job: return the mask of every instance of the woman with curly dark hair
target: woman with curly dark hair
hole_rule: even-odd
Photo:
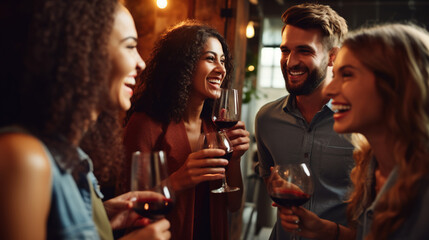
[[[142,76],[142,81],[138,87],[136,95],[132,99],[132,108],[129,113],[125,133],[126,163],[124,167],[125,181],[129,179],[131,153],[136,151],[166,150],[169,173],[169,180],[176,193],[176,203],[173,212],[166,217],[172,222],[172,236],[176,239],[228,239],[227,209],[234,211],[240,208],[242,191],[228,194],[210,194],[210,190],[219,187],[220,181],[225,174],[230,184],[242,188],[240,165],[240,157],[248,149],[249,135],[241,121],[233,128],[229,129],[227,133],[234,147],[234,154],[229,164],[227,160],[215,158],[224,155],[224,150],[214,149],[198,150],[198,138],[203,130],[215,129],[210,119],[212,100],[219,96],[221,85],[227,87],[230,83],[232,64],[230,53],[224,38],[213,28],[192,20],[186,20],[167,30],[156,44],[146,70]],[[130,184],[126,182],[122,188],[127,188]],[[228,165],[228,172],[222,166]]]
[[[119,135],[118,112],[128,110],[135,78],[146,66],[136,50],[137,35],[132,17],[126,9],[115,0],[76,0],[72,1],[39,0],[35,1],[5,1],[1,3],[1,28],[4,35],[1,39],[1,73],[0,164],[0,206],[1,238],[10,239],[114,239],[111,230],[139,226],[146,223],[130,210],[132,198],[158,196],[152,192],[127,193],[102,203],[102,195],[97,186],[97,180],[92,172],[93,164],[87,153],[95,161],[95,165],[112,165],[113,160],[121,156],[121,144],[116,144]],[[124,238],[170,239],[169,222],[164,219],[127,234]]]

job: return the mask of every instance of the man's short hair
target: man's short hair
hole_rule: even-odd
[[[345,19],[342,17],[328,5],[324,5],[311,3],[303,3],[305,4],[296,5],[289,8],[283,13],[282,18],[284,25],[282,29],[282,34],[287,24],[303,29],[320,29],[324,38],[323,43],[325,47],[329,50],[335,47],[339,47],[342,41],[348,30],[348,28]]]

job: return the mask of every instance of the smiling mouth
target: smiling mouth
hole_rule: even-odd
[[[132,95],[134,91],[134,86],[136,85],[129,83],[124,83],[124,87],[125,86],[127,92],[130,92],[131,96]]]
[[[351,108],[351,106],[349,105],[342,105],[334,104],[336,105],[332,105],[332,110],[336,113],[341,113],[349,111]]]
[[[130,83],[124,83],[124,85],[132,89],[132,87],[133,89],[135,85]]]
[[[208,82],[212,84],[216,84],[220,85],[221,84],[221,80],[219,79],[210,78],[209,80],[208,78]]]
[[[302,75],[306,73],[305,71],[288,71],[288,73],[292,76],[298,76]]]

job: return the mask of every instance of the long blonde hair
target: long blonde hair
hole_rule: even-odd
[[[395,158],[391,160],[398,166],[398,178],[394,185],[381,197],[375,209],[373,223],[367,239],[387,239],[391,233],[398,229],[410,213],[422,179],[426,177],[429,171],[429,120],[429,97],[428,93],[429,77],[429,35],[427,31],[417,26],[405,24],[386,24],[360,30],[352,33],[345,39],[343,46],[351,50],[364,66],[374,73],[378,92],[383,100],[386,125],[394,140],[392,148]],[[369,208],[376,195],[373,185],[368,185],[368,179],[372,177],[374,173],[369,171],[373,156],[371,147],[366,139],[360,135],[354,135],[354,142],[356,149],[354,153],[356,164],[350,175],[355,188],[349,199],[348,214],[349,221],[356,224],[359,216],[365,208]]]

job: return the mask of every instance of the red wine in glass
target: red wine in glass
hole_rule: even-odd
[[[233,153],[232,149],[231,151],[228,152],[224,155],[217,157],[215,158],[220,158],[228,160],[228,162],[230,161]],[[224,166],[224,167],[227,171],[228,167],[228,165]]]
[[[299,206],[305,203],[310,199],[310,195],[303,192],[290,190],[279,190],[276,192],[271,193],[270,197],[271,197],[273,201],[279,205],[286,207],[297,206]]]
[[[141,216],[144,217],[152,219],[157,219],[161,218],[172,210],[174,206],[174,203],[172,199],[162,198],[143,198],[135,201],[133,205],[133,210]]]
[[[310,198],[313,193],[313,187],[314,189],[311,173],[308,167],[305,163],[297,163],[295,164],[285,164],[275,165],[272,170],[267,182],[267,189],[270,196],[274,202],[281,206],[286,207],[299,206],[307,202]],[[290,239],[295,240],[296,236],[295,232],[291,232]]]
[[[136,197],[133,201],[133,210],[142,216],[155,220],[162,218],[172,210],[174,205],[174,195],[170,188],[169,183],[166,179],[167,177],[166,154],[162,151],[146,152],[142,153],[138,151],[133,153],[132,157],[131,178],[131,190]],[[151,191],[151,197],[138,197],[140,191]]]
[[[212,120],[213,122],[219,130],[224,130],[232,127],[236,125],[239,119],[239,106],[238,91],[235,89],[220,89],[220,97],[214,100],[212,115]]]
[[[238,121],[236,120],[220,120],[216,119],[214,122],[214,123],[218,129],[227,129],[232,127],[236,125]]]

